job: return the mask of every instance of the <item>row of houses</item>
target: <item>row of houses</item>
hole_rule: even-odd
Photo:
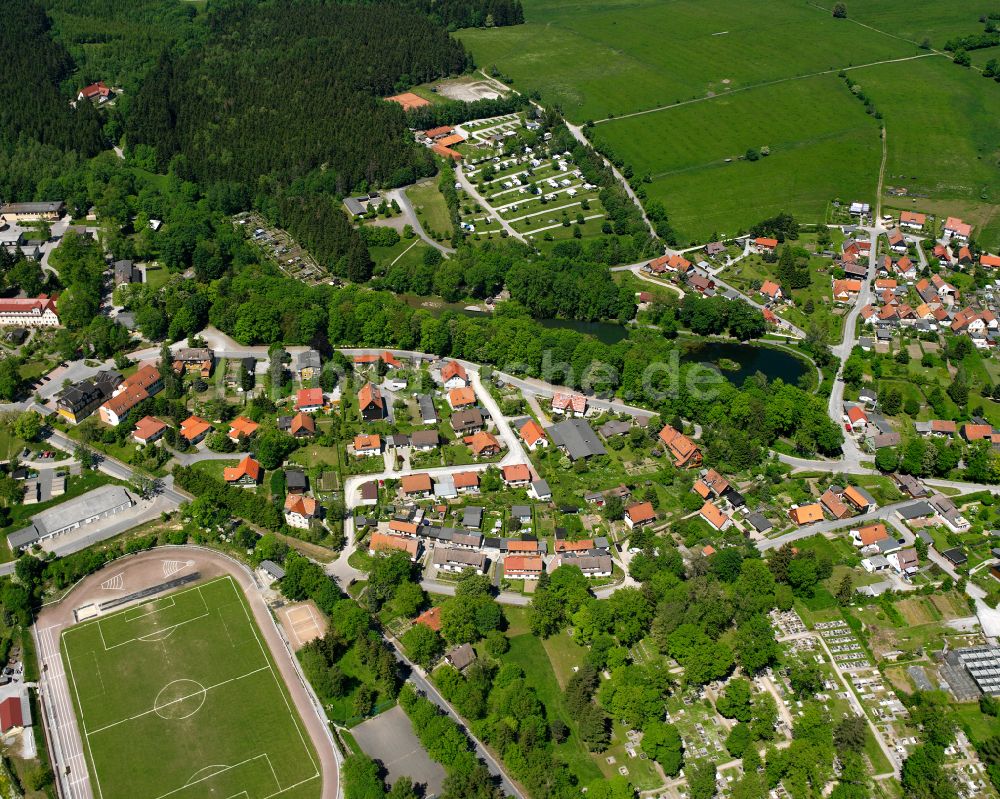
[[[789,511],[789,519],[798,526],[816,523],[829,518],[836,520],[846,518],[856,513],[863,515],[877,509],[877,502],[868,491],[859,486],[844,486],[830,485],[817,502],[793,506]]]

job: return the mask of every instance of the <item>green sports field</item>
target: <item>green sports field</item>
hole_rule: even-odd
[[[317,759],[275,665],[235,581],[228,577],[186,589],[68,629],[62,636],[62,652],[81,729],[95,798],[107,799],[190,799],[194,797],[312,799],[320,795],[321,781]]]

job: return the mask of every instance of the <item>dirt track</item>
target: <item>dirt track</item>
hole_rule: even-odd
[[[45,607],[39,615],[34,631],[42,675],[40,686],[50,751],[64,799],[94,799],[82,750],[82,743],[59,653],[59,638],[64,629],[75,624],[74,609],[122,596],[198,571],[201,582],[227,574],[236,579],[244,593],[318,755],[322,772],[322,799],[336,799],[338,795],[340,754],[332,740],[321,709],[314,701],[283,634],[278,628],[263,598],[256,580],[246,567],[223,554],[193,546],[159,548],[115,561],[82,581],[57,603]]]

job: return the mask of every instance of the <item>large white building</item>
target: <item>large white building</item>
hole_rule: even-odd
[[[16,552],[48,539],[77,529],[83,526],[128,510],[135,504],[130,494],[123,487],[115,485],[106,485],[44,511],[34,516],[30,525],[8,535],[8,542],[12,552]]]
[[[17,298],[0,300],[0,326],[43,327],[57,327],[60,323],[55,302],[50,298],[42,296],[38,298]]]

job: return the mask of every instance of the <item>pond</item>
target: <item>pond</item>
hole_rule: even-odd
[[[589,322],[573,320],[555,319],[538,319],[537,321],[541,326],[551,329],[566,329],[593,336],[606,345],[612,345],[628,337],[628,329],[622,325],[609,322]]]
[[[734,369],[718,369],[729,382],[740,387],[745,380],[758,372],[763,373],[770,382],[779,378],[788,384],[797,385],[801,376],[809,373],[813,367],[806,361],[786,351],[773,348],[740,343],[711,341],[701,342],[685,342],[685,349],[680,360],[689,363],[695,362],[717,367],[721,361],[730,361],[739,366]]]

